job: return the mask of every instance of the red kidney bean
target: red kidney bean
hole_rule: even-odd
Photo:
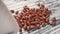
[[[16,19],[20,28],[24,28],[24,30],[28,30],[29,32],[29,30],[37,28],[40,29],[40,25],[42,25],[42,27],[46,25],[47,22],[48,24],[50,17],[49,19],[51,12],[52,11],[47,8],[42,4],[38,4],[39,8],[29,8],[28,6],[24,6],[22,12],[20,14],[18,10],[16,13],[17,14],[20,16],[15,16]],[[52,21],[51,25],[52,23],[52,25],[56,24],[56,18],[53,18]]]
[[[20,32],[22,32],[22,28],[20,26]]]
[[[56,25],[56,18],[54,16],[52,19],[51,25]]]
[[[13,12],[14,14],[14,10],[10,10],[12,14]]]
[[[29,31],[31,27],[29,26],[27,26],[27,30]]]
[[[36,24],[36,26],[39,30],[40,28],[40,24]]]
[[[40,8],[40,4],[41,3],[37,4]]]
[[[45,21],[42,21],[42,26],[43,28],[46,24]]]
[[[15,14],[18,14],[19,12],[20,11],[16,11]]]
[[[31,25],[31,29],[36,29],[37,27],[35,25]]]

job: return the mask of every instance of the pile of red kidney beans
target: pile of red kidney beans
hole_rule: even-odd
[[[56,25],[56,18],[54,16],[51,20],[51,22],[49,22],[50,17],[51,13],[51,12],[52,11],[47,8],[42,4],[40,4],[36,5],[40,8],[29,8],[28,6],[24,6],[22,11],[19,13],[19,11],[14,12],[14,10],[11,10],[11,13],[14,13],[18,16],[14,16],[17,21],[18,24],[20,28],[20,32],[22,32],[22,28],[25,30],[29,31],[33,29],[37,29],[35,28],[40,29],[42,27],[46,26],[48,24],[53,26]]]

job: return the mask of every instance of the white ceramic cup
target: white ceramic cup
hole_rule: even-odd
[[[19,29],[18,24],[17,24],[15,19],[14,18],[9,12],[7,8],[4,3],[0,0],[0,34],[6,34],[10,33],[14,34],[12,33],[17,34],[17,32]]]

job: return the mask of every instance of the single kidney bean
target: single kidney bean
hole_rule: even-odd
[[[13,12],[14,14],[14,10],[10,10],[12,14]]]

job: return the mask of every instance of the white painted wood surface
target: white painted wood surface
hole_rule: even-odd
[[[2,0],[8,8],[9,10],[13,9],[14,10],[21,10],[22,7],[26,5],[30,6],[31,8],[33,4],[34,5],[37,4],[33,2],[39,1],[38,0],[34,1],[30,0],[29,2],[29,0],[25,1],[17,1],[17,2],[13,0],[8,1],[10,0]],[[45,6],[49,8],[51,10],[53,11],[51,12],[56,12],[51,15],[51,19],[52,17],[56,17],[58,21],[58,19],[60,19],[60,0],[39,0],[40,2],[40,3],[45,4]],[[37,33],[38,34],[39,34],[40,31],[39,30],[35,30],[37,31],[30,33],[33,34],[31,33],[36,34]],[[58,27],[60,26],[56,26],[56,27],[53,28],[53,27],[49,30],[48,31],[52,30],[53,29]],[[45,31],[43,30],[44,28],[45,27],[43,27],[41,32]],[[50,26],[45,26],[48,28],[50,28]],[[28,34],[26,31],[24,34]],[[43,34],[47,33],[45,32],[43,33],[41,34]],[[53,34],[51,33],[55,31],[53,31],[50,33]],[[16,33],[19,34],[19,32]],[[59,6],[57,6],[58,4]],[[58,33],[60,33],[59,31]],[[33,7],[34,7],[34,6],[33,5]],[[57,7],[54,7],[55,6]],[[46,30],[47,29],[45,29],[45,30]],[[59,29],[60,29],[60,28],[59,28]],[[35,33],[35,32],[36,32],[36,33]]]

